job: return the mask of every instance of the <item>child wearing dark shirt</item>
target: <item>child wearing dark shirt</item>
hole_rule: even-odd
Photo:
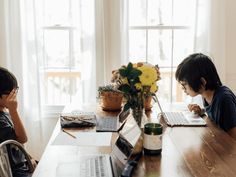
[[[19,115],[17,109],[18,105],[17,100],[17,96],[18,86],[17,81],[14,75],[6,69],[1,67],[0,68],[0,143],[1,143],[6,140],[12,139],[17,141],[23,144],[27,142],[27,137],[26,132]],[[21,151],[8,147],[8,153],[13,175],[13,177],[28,177],[32,175],[26,170],[28,170],[26,162],[24,157]]]
[[[221,128],[225,131],[232,137],[236,140],[236,97],[234,93],[227,87],[222,85],[221,81],[219,77],[216,69],[212,61],[209,57],[205,55],[200,53],[196,53],[189,56],[182,61],[178,66],[176,72],[176,77],[177,81],[181,84],[183,89],[186,94],[193,97],[199,94],[203,97],[204,103],[204,109],[201,109],[199,105],[193,104],[188,105],[189,110],[201,115],[206,111],[208,117],[212,120]]]

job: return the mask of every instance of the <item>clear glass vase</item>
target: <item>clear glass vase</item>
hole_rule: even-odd
[[[138,108],[133,108],[131,114],[132,112],[132,115],[136,121],[138,125],[141,129],[144,128],[144,125],[147,121],[147,117],[145,113],[145,109],[144,108],[140,108],[136,107]]]
[[[144,125],[147,121],[147,117],[145,113],[145,109],[143,108],[133,108],[131,112],[133,117],[137,123],[140,128],[142,132],[141,136],[139,137],[138,141],[135,146],[133,151],[132,154],[135,155],[142,152],[143,148],[143,131]]]

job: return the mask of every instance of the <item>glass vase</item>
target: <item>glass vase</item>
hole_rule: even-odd
[[[143,108],[133,108],[131,112],[133,117],[137,123],[140,128],[142,132],[141,136],[139,138],[137,143],[136,144],[132,153],[134,155],[141,153],[143,149],[143,131],[144,125],[147,121],[147,117],[145,113],[145,109]]]
[[[147,117],[145,113],[145,109],[144,108],[140,108],[136,107],[138,108],[133,108],[132,111],[132,115],[140,128],[143,129],[144,127],[144,125],[147,121]]]

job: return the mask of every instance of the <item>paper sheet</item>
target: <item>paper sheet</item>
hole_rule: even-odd
[[[112,133],[110,132],[69,132],[72,134],[77,138],[74,138],[64,132],[60,131],[58,135],[57,135],[55,139],[52,143],[52,145],[65,145],[84,146],[110,146],[111,144],[111,139]]]

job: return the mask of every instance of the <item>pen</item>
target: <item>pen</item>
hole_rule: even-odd
[[[76,136],[75,136],[69,132],[64,129],[61,130],[70,136],[76,139]]]

